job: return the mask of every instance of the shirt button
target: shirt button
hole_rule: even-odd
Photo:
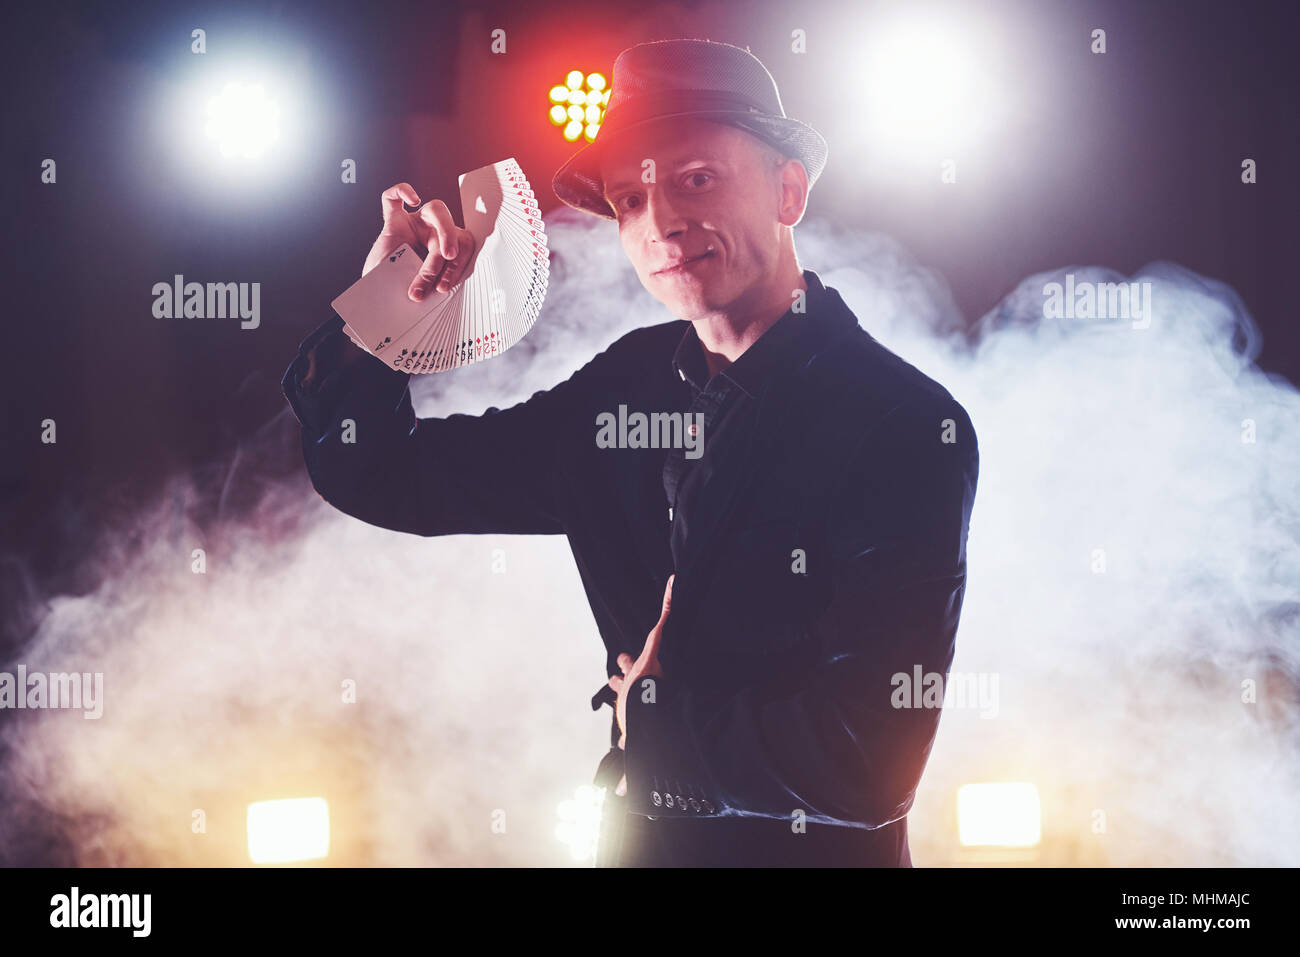
[[[685,378],[684,370],[679,369],[679,375],[682,380],[685,381],[686,376]]]
[[[671,523],[674,519],[674,511],[673,507],[668,508],[668,514],[669,520]]]
[[[663,802],[660,794],[656,791],[652,791],[652,803],[657,807],[661,806]]]

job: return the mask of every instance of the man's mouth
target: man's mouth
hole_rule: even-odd
[[[713,256],[714,250],[710,249],[698,255],[673,261],[652,274],[658,276],[670,276],[683,273],[689,270],[693,265]]]

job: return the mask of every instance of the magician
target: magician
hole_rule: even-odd
[[[601,131],[557,171],[552,188],[567,205],[617,222],[620,241],[643,286],[675,318],[625,334],[559,384],[507,409],[417,419],[409,393],[409,373],[367,359],[334,316],[307,336],[282,380],[283,391],[302,427],[302,449],[313,486],[334,507],[374,526],[425,536],[477,533],[566,535],[606,651],[607,677],[591,706],[612,705],[610,747],[595,776],[607,790],[596,863],[603,866],[911,866],[906,820],[938,729],[940,707],[897,706],[896,676],[950,672],[966,580],[966,542],[978,475],[978,442],[969,415],[945,388],[873,339],[833,288],[798,262],[793,236],[829,152],[820,133],[785,114],[774,78],[751,52],[722,42],[682,39],[639,44],[619,54]],[[423,204],[404,182],[383,193],[384,226],[365,268],[406,242],[426,257],[409,293],[414,300],[461,281],[475,241],[437,200]],[[610,449],[594,441],[596,422],[622,407],[647,413],[679,413],[702,428],[702,454],[688,457],[683,448]],[[341,441],[343,419],[354,421],[356,442]]]

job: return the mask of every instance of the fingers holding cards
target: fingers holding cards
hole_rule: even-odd
[[[468,275],[468,267],[472,260],[476,247],[476,241],[472,233],[464,229],[456,229],[455,252],[451,260],[447,263],[437,287],[440,292],[448,291]]]
[[[463,271],[472,251],[473,236],[456,225],[446,204],[440,200],[432,200],[419,209],[416,231],[418,239],[428,251],[423,264],[409,290],[410,299],[421,302],[436,285],[440,292],[448,291]]]
[[[533,193],[513,157],[460,176],[460,202],[466,216],[466,227],[458,227],[444,201],[431,200],[423,205],[411,184],[399,183],[383,192],[384,229],[371,252],[361,279],[333,301],[351,340],[391,367],[415,373],[445,371],[500,354],[529,332],[545,296],[549,260],[544,229]]]
[[[386,189],[381,196],[381,210],[385,225],[405,224],[405,219],[412,211],[405,210],[404,203],[412,207],[418,207],[421,202],[415,190],[410,184],[403,182]]]
[[[390,255],[404,244],[413,244],[416,240],[416,233],[412,225],[412,216],[403,208],[406,203],[419,204],[418,194],[409,183],[399,183],[381,193],[381,208],[383,216],[383,227],[371,248],[363,265],[362,276],[366,276]]]
[[[421,207],[418,214],[421,225],[421,242],[430,252],[439,251],[445,259],[455,259],[457,251],[456,235],[458,231],[449,209],[443,201],[435,199]]]
[[[441,275],[446,261],[436,249],[431,249],[425,257],[421,267],[412,281],[408,289],[408,297],[412,300],[417,302],[422,301]]]

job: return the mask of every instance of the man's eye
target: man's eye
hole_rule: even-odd
[[[634,201],[639,204],[639,197],[635,194],[628,194],[617,200],[617,205],[620,210],[626,211],[636,208],[636,205],[628,205]]]
[[[713,178],[709,173],[702,171],[694,171],[687,174],[685,178],[685,184],[690,187],[698,188],[707,185]]]

